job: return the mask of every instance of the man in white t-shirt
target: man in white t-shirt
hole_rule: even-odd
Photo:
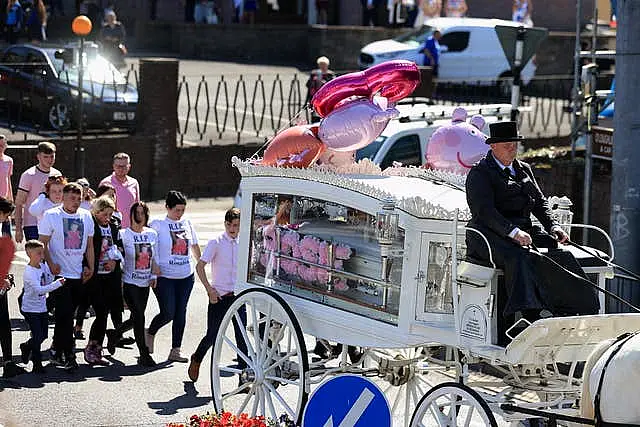
[[[201,257],[196,266],[196,271],[200,280],[206,289],[209,299],[207,322],[207,331],[191,358],[188,373],[190,379],[195,382],[198,378],[200,365],[206,353],[213,344],[222,320],[228,309],[235,300],[234,289],[236,278],[238,246],[238,236],[240,224],[240,211],[236,207],[227,211],[225,215],[225,232],[209,241]],[[235,337],[238,349],[247,355],[247,347],[242,336],[241,330],[245,325],[240,325],[234,317],[233,322]],[[205,265],[211,263],[211,272],[212,284],[208,280],[205,270]],[[244,368],[245,361],[238,356],[240,368]],[[241,319],[246,325],[246,313],[241,312]]]
[[[86,210],[79,208],[82,200],[82,187],[76,183],[68,183],[63,190],[63,205],[46,211],[38,226],[39,232],[39,240],[45,244],[45,258],[52,274],[66,278],[65,285],[53,292],[56,298],[55,325],[53,340],[53,347],[56,353],[54,361],[67,369],[77,369],[73,347],[74,342],[73,331],[73,314],[78,305],[84,283],[94,274],[94,249],[93,245],[94,223],[90,213]],[[86,266],[83,266],[83,260],[86,256]]]
[[[38,146],[37,158],[38,164],[28,169],[21,175],[15,200],[16,207],[15,214],[15,239],[19,244],[23,240],[33,240],[38,239],[38,234],[37,219],[28,212],[28,208],[43,190],[45,184],[50,176],[57,176],[61,175],[60,171],[54,168],[56,149],[55,144],[48,142],[40,142]]]

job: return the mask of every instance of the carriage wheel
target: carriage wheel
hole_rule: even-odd
[[[385,383],[381,387],[391,407],[392,418],[397,425],[403,427],[409,425],[410,417],[420,400],[435,384],[428,380],[425,360],[431,355],[427,346],[401,349],[382,349],[374,348],[367,350],[366,366],[376,368],[380,371],[380,375]]]
[[[440,384],[432,388],[420,401],[411,419],[410,427],[432,427],[436,426],[443,427],[455,427],[462,426],[466,427],[483,425],[487,427],[497,427],[497,423],[488,405],[478,393],[466,385],[448,382]]]
[[[217,413],[225,411],[237,414],[246,413],[251,416],[261,415],[276,420],[283,414],[287,414],[294,422],[299,423],[307,400],[307,388],[308,356],[301,329],[293,312],[282,298],[273,291],[261,289],[251,289],[240,293],[223,318],[212,352],[212,368],[211,379],[214,407]],[[246,342],[246,350],[242,350],[235,339],[234,318],[238,325],[244,324],[249,326],[239,328],[240,340]]]

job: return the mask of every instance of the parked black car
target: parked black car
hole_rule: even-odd
[[[57,130],[64,130],[77,126],[78,97],[80,93],[78,82],[79,45],[61,48],[26,45],[14,45],[4,50],[0,64],[0,108],[5,108],[9,123],[29,123]],[[85,129],[98,128],[122,128],[133,129],[135,125],[138,96],[138,92],[112,64],[98,54],[97,46],[85,44],[83,89],[82,94],[84,123]]]

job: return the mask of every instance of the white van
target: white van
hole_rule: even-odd
[[[428,143],[431,136],[440,126],[450,124],[453,110],[458,107],[420,104],[414,105],[399,105],[395,107],[402,113],[397,119],[391,120],[380,136],[370,144],[356,152],[356,161],[368,158],[383,169],[392,166],[394,162],[399,162],[406,166],[421,166],[425,163]],[[488,134],[488,124],[503,120],[510,120],[511,104],[492,104],[487,105],[464,106],[470,118],[473,114],[482,114],[486,123],[483,132]]]
[[[361,69],[365,69],[383,62],[399,59],[409,60],[424,65],[424,55],[421,51],[427,39],[435,29],[439,29],[443,35],[440,41],[441,53],[438,80],[443,81],[462,81],[482,85],[494,84],[511,76],[511,68],[505,56],[495,31],[496,25],[517,27],[523,24],[510,21],[495,19],[461,18],[435,18],[426,21],[422,28],[396,38],[378,41],[366,45],[361,51],[358,62]],[[522,70],[522,79],[526,85],[534,76],[536,67],[533,57]]]

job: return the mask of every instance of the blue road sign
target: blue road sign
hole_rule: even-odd
[[[312,394],[310,400],[306,406],[303,418],[303,427],[391,427],[391,414],[387,400],[376,384],[366,378],[354,375],[344,374],[330,379],[321,384]]]

